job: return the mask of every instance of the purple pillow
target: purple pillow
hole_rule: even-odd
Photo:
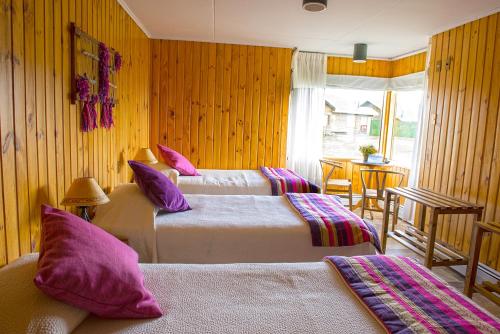
[[[162,145],[157,144],[158,149],[162,157],[166,164],[175,169],[183,176],[198,176],[200,175],[195,168],[190,162],[189,160],[179,153],[174,150]]]
[[[144,277],[138,266],[138,254],[127,245],[98,227],[72,214],[46,205],[42,205],[42,215],[41,247],[38,263],[38,269],[34,281],[35,285],[46,294],[58,300],[86,310],[98,316],[109,318],[147,318],[160,317],[162,312],[155,298],[144,286]]]
[[[128,162],[134,173],[135,180],[141,190],[151,202],[161,209],[171,213],[191,210],[188,203],[181,192],[171,181],[166,175],[144,164],[130,160]]]

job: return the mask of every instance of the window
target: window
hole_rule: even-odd
[[[381,91],[346,89],[327,87],[325,94],[325,106],[323,130],[323,156],[327,157],[346,158],[354,158],[361,157],[358,146],[372,144],[379,151],[381,126],[384,107],[384,100],[385,92]]]
[[[406,91],[394,92],[395,97],[394,114],[394,122],[392,134],[392,147],[391,158],[394,163],[400,166],[410,168],[411,166],[416,145],[416,137],[418,129],[419,114],[421,109],[421,105],[423,97],[423,90],[413,90],[411,91]]]

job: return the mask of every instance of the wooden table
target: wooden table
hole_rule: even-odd
[[[479,285],[475,284],[482,241],[483,233],[493,233],[500,234],[500,223],[491,223],[475,222],[473,232],[469,255],[469,262],[467,267],[464,292],[468,297],[472,297],[472,294],[476,291],[482,294],[500,306],[500,299],[497,295],[500,294],[500,282],[493,283],[489,281],[485,281]]]
[[[420,189],[409,187],[404,188],[386,188],[385,201],[383,216],[383,223],[381,247],[383,252],[385,252],[388,235],[408,248],[425,257],[424,263],[426,267],[439,266],[464,265],[468,263],[468,257],[463,254],[449,245],[441,242],[436,242],[436,235],[438,219],[439,215],[446,214],[472,214],[476,215],[476,220],[480,222],[482,215],[483,207],[475,204],[436,193],[426,189]],[[399,196],[416,202],[422,205],[422,209],[418,229],[414,227],[408,227],[404,232],[399,230],[388,232],[389,218],[389,209],[392,196],[395,196],[395,202],[399,202]],[[426,212],[427,208],[430,210],[429,233],[424,232]]]
[[[358,159],[351,160],[351,162],[354,165],[365,167],[368,169],[375,169],[384,170],[393,166],[389,163],[379,163],[369,162]],[[380,205],[379,207],[378,201],[374,200],[368,200],[368,205],[372,205],[371,206],[381,210]],[[361,199],[354,205],[352,210],[355,210],[361,207],[362,203],[362,199]],[[376,180],[370,180],[368,186],[368,188],[373,188],[373,184]],[[361,173],[360,176],[361,178]]]

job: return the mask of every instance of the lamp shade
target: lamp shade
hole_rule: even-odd
[[[158,162],[158,161],[152,152],[149,148],[141,148],[137,153],[134,158],[133,160],[139,162],[147,164],[154,164]]]
[[[353,60],[353,62],[358,63],[362,63],[366,62],[367,56],[367,44],[362,43],[358,43],[354,45]]]
[[[61,205],[72,206],[79,206],[83,207],[100,205],[109,202],[109,199],[98,184],[94,178],[90,177],[85,177],[81,178],[78,178],[74,180],[61,203]]]

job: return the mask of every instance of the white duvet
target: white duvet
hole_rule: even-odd
[[[198,170],[201,176],[182,176],[175,170],[165,165],[161,164],[156,168],[168,176],[179,188],[184,194],[199,194],[222,195],[271,195],[271,188],[270,181],[258,170],[225,170],[203,169]]]
[[[93,222],[111,233],[128,239],[129,244],[139,253],[141,262],[180,263],[223,263],[246,262],[289,262],[318,261],[327,255],[364,255],[376,253],[375,247],[369,242],[347,247],[313,247],[309,226],[283,196],[256,196],[246,195],[230,196],[184,195],[193,210],[176,213],[156,213],[154,206],[147,200],[134,183],[117,187],[110,196],[111,202],[99,207]]]
[[[164,312],[162,318],[143,320],[108,320],[89,315],[83,311],[75,317],[75,309],[46,296],[33,285],[32,278],[36,269],[37,256],[33,254],[20,259],[15,263],[0,270],[1,294],[0,314],[23,314],[23,320],[5,316],[0,324],[0,332],[4,329],[6,333],[65,333],[71,331],[82,334],[89,333],[232,333],[384,333],[383,329],[347,288],[337,273],[327,263],[251,264],[204,265],[164,264],[140,264],[145,276],[145,285],[154,295]],[[19,304],[19,295],[23,295],[26,301],[35,300],[44,301],[38,307],[30,308]],[[29,271],[32,275],[21,275],[17,272],[20,266],[23,272]],[[46,314],[42,320],[36,316],[41,313]],[[17,280],[8,280],[12,276],[17,276]],[[63,323],[71,326],[61,327]],[[32,329],[35,323],[37,329]]]

